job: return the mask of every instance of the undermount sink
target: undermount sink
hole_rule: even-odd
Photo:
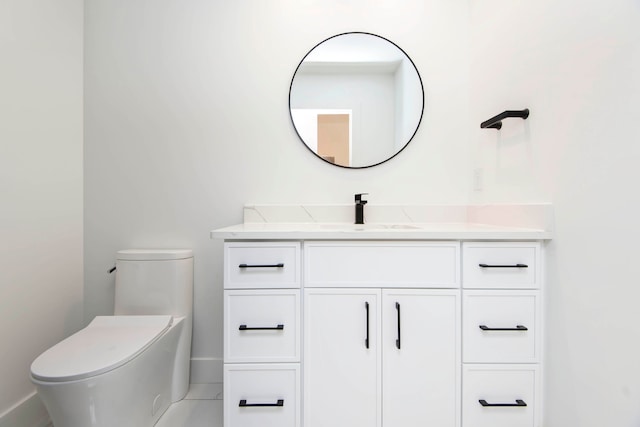
[[[378,230],[416,230],[421,228],[415,225],[405,224],[393,224],[381,223],[359,224],[337,223],[333,223],[329,224],[320,224],[320,228],[330,230],[342,230],[355,231]]]

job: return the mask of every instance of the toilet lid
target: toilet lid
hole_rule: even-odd
[[[31,367],[31,374],[35,379],[51,382],[57,382],[78,380],[98,375],[114,369],[130,361],[143,351],[162,335],[174,323],[171,315],[151,316],[144,316],[98,316],[85,328],[52,347],[39,356],[33,363]]]

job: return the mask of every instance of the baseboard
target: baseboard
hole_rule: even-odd
[[[0,427],[53,427],[46,409],[36,392],[33,392],[4,413],[0,415]]]
[[[190,383],[219,383],[223,382],[223,360],[216,358],[191,358],[191,364]]]

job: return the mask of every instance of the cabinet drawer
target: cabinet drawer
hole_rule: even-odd
[[[463,288],[514,289],[534,289],[539,287],[541,265],[540,258],[540,247],[538,243],[463,243]]]
[[[225,294],[224,357],[225,363],[250,362],[300,362],[300,290],[226,290]]]
[[[298,364],[286,364],[256,365],[252,364],[238,365],[224,365],[224,427],[299,427],[301,418],[300,413],[300,369]]]
[[[304,272],[305,287],[349,287],[354,288],[395,287],[412,288],[416,287],[447,288],[459,288],[459,242],[312,242],[305,243],[304,250],[305,274]]]
[[[539,427],[539,411],[537,407],[539,400],[539,373],[536,365],[466,365],[463,369],[463,400],[462,404],[463,414],[463,427]]]
[[[224,285],[225,289],[278,288],[300,288],[300,242],[271,242],[267,243],[255,242],[242,243],[238,242],[232,243],[225,243],[225,254]]]
[[[534,363],[538,361],[540,355],[539,342],[539,291],[464,291],[463,300],[463,362],[498,363]]]

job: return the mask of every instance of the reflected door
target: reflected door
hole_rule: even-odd
[[[325,160],[335,164],[346,165],[351,165],[350,128],[350,118],[348,114],[318,114],[317,118],[318,146],[318,155]]]

